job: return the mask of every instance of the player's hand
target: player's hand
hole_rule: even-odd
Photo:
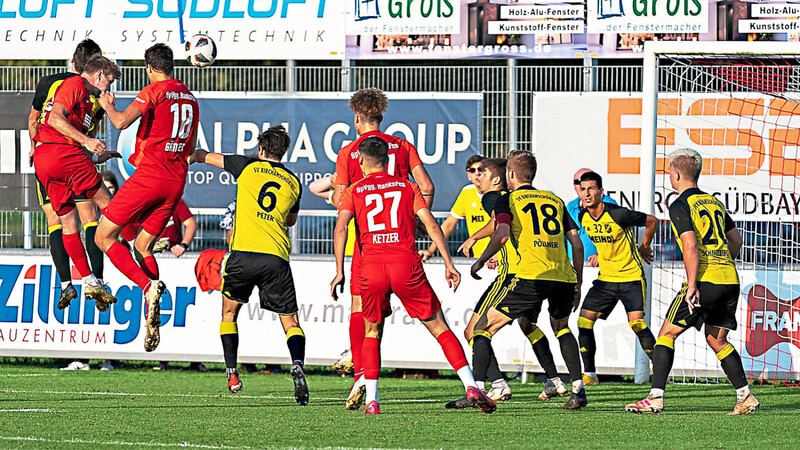
[[[102,92],[99,98],[99,101],[103,109],[108,109],[109,106],[115,106],[115,95],[110,92]]]
[[[465,257],[471,257],[471,250],[472,246],[476,243],[475,242],[470,236],[457,250],[457,254],[459,252],[463,253]]]
[[[580,284],[576,284],[575,289],[575,291],[573,301],[573,307],[572,312],[576,312],[578,309],[580,304],[581,296],[581,289]]]
[[[106,147],[105,143],[101,140],[93,138],[87,138],[83,145],[86,149],[92,153],[99,155],[105,151]]]
[[[497,268],[499,264],[498,260],[497,255],[493,255],[487,262],[487,265],[486,265],[488,269],[493,270]]]
[[[690,314],[693,314],[695,308],[700,308],[700,295],[698,290],[696,284],[687,286],[685,298]]]
[[[598,259],[597,255],[592,255],[588,257],[588,260],[591,267],[598,267],[599,263],[598,264]]]
[[[450,265],[446,265],[446,271],[445,275],[448,283],[448,286],[452,288],[454,292],[455,292],[460,284],[461,279],[461,275],[455,268],[452,264],[448,264]]]
[[[478,273],[481,269],[484,264],[480,259],[474,263],[471,267],[471,269],[470,273],[473,278],[477,280],[483,279],[478,275]]]
[[[122,156],[119,152],[111,151],[106,151],[105,153],[99,154],[97,160],[97,164],[101,164],[113,158],[121,158]]]
[[[345,277],[343,273],[337,273],[336,277],[335,277],[331,283],[331,295],[334,300],[338,300],[338,296],[336,290],[337,286],[340,290],[340,293],[344,294]]]
[[[645,262],[649,264],[653,262],[654,260],[654,253],[652,249],[648,246],[646,248],[644,245],[640,245],[638,249],[639,252],[642,258]]]
[[[433,252],[431,252],[426,249],[422,250],[419,250],[418,253],[420,255],[422,262],[426,262],[433,256]]]
[[[34,158],[33,158],[35,150],[35,146],[33,145],[32,145],[28,155],[29,159],[29,167],[33,167],[34,162]]]
[[[177,244],[173,246],[172,246],[170,250],[176,258],[180,257],[184,254],[186,250],[182,245],[178,244]]]
[[[194,150],[194,151],[189,157],[187,161],[190,165],[194,163],[199,163],[203,161],[204,161],[204,156],[208,153],[206,149],[198,148]]]

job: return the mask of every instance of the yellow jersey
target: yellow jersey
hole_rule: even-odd
[[[496,222],[509,224],[511,228],[510,240],[520,257],[516,275],[520,279],[544,280],[577,283],[576,273],[568,260],[564,236],[567,231],[577,229],[576,224],[569,215],[562,200],[551,192],[536,189],[529,185],[523,185],[499,198],[494,210]]]
[[[510,274],[515,275],[517,272],[521,257],[510,238],[497,254],[498,258],[498,275],[501,276]],[[482,204],[485,211],[494,211],[497,201],[505,195],[509,191],[503,190],[498,191],[492,191],[488,192],[482,196]],[[488,245],[489,239],[484,239],[478,242],[486,241]]]
[[[299,212],[299,203],[302,191],[300,182],[296,175],[280,163],[256,159],[238,155],[227,155],[224,159],[224,169],[234,175],[237,180],[236,209],[230,246],[230,251],[241,251],[271,254],[288,261],[291,247],[286,221],[288,214]]]
[[[579,214],[579,223],[597,249],[597,255],[600,269],[598,280],[609,282],[621,282],[640,281],[644,279],[644,266],[636,244],[635,227],[644,227],[648,215],[609,203],[604,203],[603,211],[598,219],[594,219],[587,209],[582,209]]]
[[[486,225],[490,219],[490,214],[482,207],[482,200],[475,185],[469,184],[462,189],[451,209],[450,214],[456,218],[466,220],[468,234],[471,236]],[[489,239],[481,239],[475,243],[471,249],[474,258],[478,258],[483,252],[488,245]]]
[[[719,284],[739,284],[739,277],[729,250],[727,243],[726,233],[736,227],[722,203],[715,197],[704,192],[697,188],[691,188],[686,190],[670,205],[669,212],[672,225],[678,244],[683,252],[683,244],[680,237],[684,232],[694,231],[699,259],[697,281]]]

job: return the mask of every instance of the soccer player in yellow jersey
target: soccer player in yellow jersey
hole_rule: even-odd
[[[637,413],[660,413],[664,406],[663,395],[674,358],[674,340],[691,326],[700,330],[704,324],[706,341],[720,361],[723,370],[736,391],[738,401],[730,415],[748,414],[759,408],[759,401],[751,394],[739,354],[727,340],[728,331],[737,329],[736,313],[740,290],[739,279],[734,260],[738,255],[743,242],[740,233],[722,203],[715,197],[700,190],[697,183],[702,167],[702,156],[692,148],[677,149],[669,155],[669,173],[671,185],[680,195],[669,207],[672,226],[682,251],[687,278],[668,310],[654,349],[652,387],[649,395],[643,400],[626,406],[626,411]]]
[[[466,167],[467,177],[471,184],[466,185],[459,194],[452,207],[449,215],[441,225],[445,238],[450,237],[460,219],[466,220],[468,234],[472,235],[487,224],[489,220],[489,214],[482,206],[482,193],[478,191],[481,175],[481,162],[486,158],[481,155],[473,155],[467,160]],[[419,251],[423,261],[427,261],[436,252],[436,245],[432,242],[428,249]],[[489,240],[481,240],[474,245],[472,249],[474,257],[480,256]]]
[[[587,236],[596,247],[600,273],[585,297],[578,321],[579,341],[584,370],[583,380],[585,385],[598,385],[595,363],[596,344],[593,328],[597,319],[606,319],[616,305],[617,301],[621,301],[628,316],[628,323],[636,335],[646,354],[651,357],[656,340],[645,322],[646,284],[643,263],[653,262],[653,253],[650,247],[658,223],[654,216],[602,201],[604,193],[601,175],[590,171],[582,174],[580,178],[581,198],[585,207],[578,215],[578,225],[584,229]],[[642,244],[637,249],[635,227],[646,227]]]
[[[567,212],[563,201],[552,193],[534,188],[532,184],[537,168],[536,158],[530,152],[514,151],[509,154],[507,169],[507,182],[511,191],[498,200],[494,212],[497,228],[485,251],[472,267],[471,275],[479,280],[478,272],[492,255],[500,251],[510,238],[520,259],[515,275],[502,299],[479,319],[474,329],[473,346],[473,371],[476,379],[485,379],[487,367],[492,356],[491,338],[502,327],[517,318],[524,317],[536,325],[543,301],[547,299],[552,328],[556,334],[573,384],[572,394],[563,408],[577,410],[588,404],[581,376],[581,365],[577,342],[568,327],[568,320],[571,310],[576,310],[580,299],[580,285],[583,267],[583,249],[576,225]],[[573,264],[569,263],[565,247],[565,236],[573,246]],[[482,397],[471,397],[471,403],[485,410]]]
[[[302,190],[300,180],[280,162],[290,145],[290,138],[282,125],[269,128],[258,136],[258,159],[237,155],[225,155],[198,149],[190,158],[190,162],[201,162],[226,170],[235,176],[237,181],[236,209],[229,256],[223,266],[221,291],[223,296],[223,311],[220,332],[225,360],[229,391],[235,393],[243,388],[237,370],[238,333],[236,319],[243,304],[248,302],[254,287],[258,286],[261,308],[277,313],[286,334],[292,365],[290,372],[293,378],[295,399],[299,405],[307,405],[309,396],[303,369],[305,350],[305,336],[298,322],[296,293],[289,261],[290,247],[288,228],[296,223]]]

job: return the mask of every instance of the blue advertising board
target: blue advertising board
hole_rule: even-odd
[[[213,152],[228,154],[252,154],[257,152],[257,135],[270,126],[283,124],[293,140],[284,160],[288,168],[297,174],[305,188],[301,208],[308,210],[330,209],[324,200],[307,192],[308,183],[334,172],[337,151],[357,137],[353,124],[353,114],[348,106],[350,93],[254,95],[233,93],[197,96],[200,106],[200,129],[197,146]],[[445,211],[449,209],[463,186],[467,183],[464,168],[468,157],[481,152],[481,94],[415,93],[411,94],[389,94],[390,105],[381,125],[382,131],[405,138],[417,147],[419,155],[436,186],[434,210]],[[223,208],[235,197],[235,179],[225,171],[203,164],[190,165],[184,198],[188,205],[197,208]],[[134,148],[138,122],[120,133],[109,123],[107,128],[109,148],[120,152],[124,158],[108,163],[123,183],[135,170],[127,160]],[[131,103],[132,97],[119,96],[116,107],[121,110]]]

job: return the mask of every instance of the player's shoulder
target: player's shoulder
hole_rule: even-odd
[[[287,167],[282,163],[278,162],[264,161],[271,165],[271,167],[284,172],[296,182],[298,187],[300,186],[300,182],[299,178],[292,170]]]
[[[578,212],[577,221],[579,223],[581,223],[588,212],[589,211],[585,208],[580,208]]]
[[[604,205],[605,212],[607,212],[611,215],[623,213],[630,211],[630,209],[629,208],[612,203],[607,202],[603,201]]]
[[[41,78],[38,84],[44,87],[49,89],[53,84],[60,81],[62,82],[71,78],[79,77],[78,73],[70,72],[59,72],[61,73],[52,74],[45,76]]]

